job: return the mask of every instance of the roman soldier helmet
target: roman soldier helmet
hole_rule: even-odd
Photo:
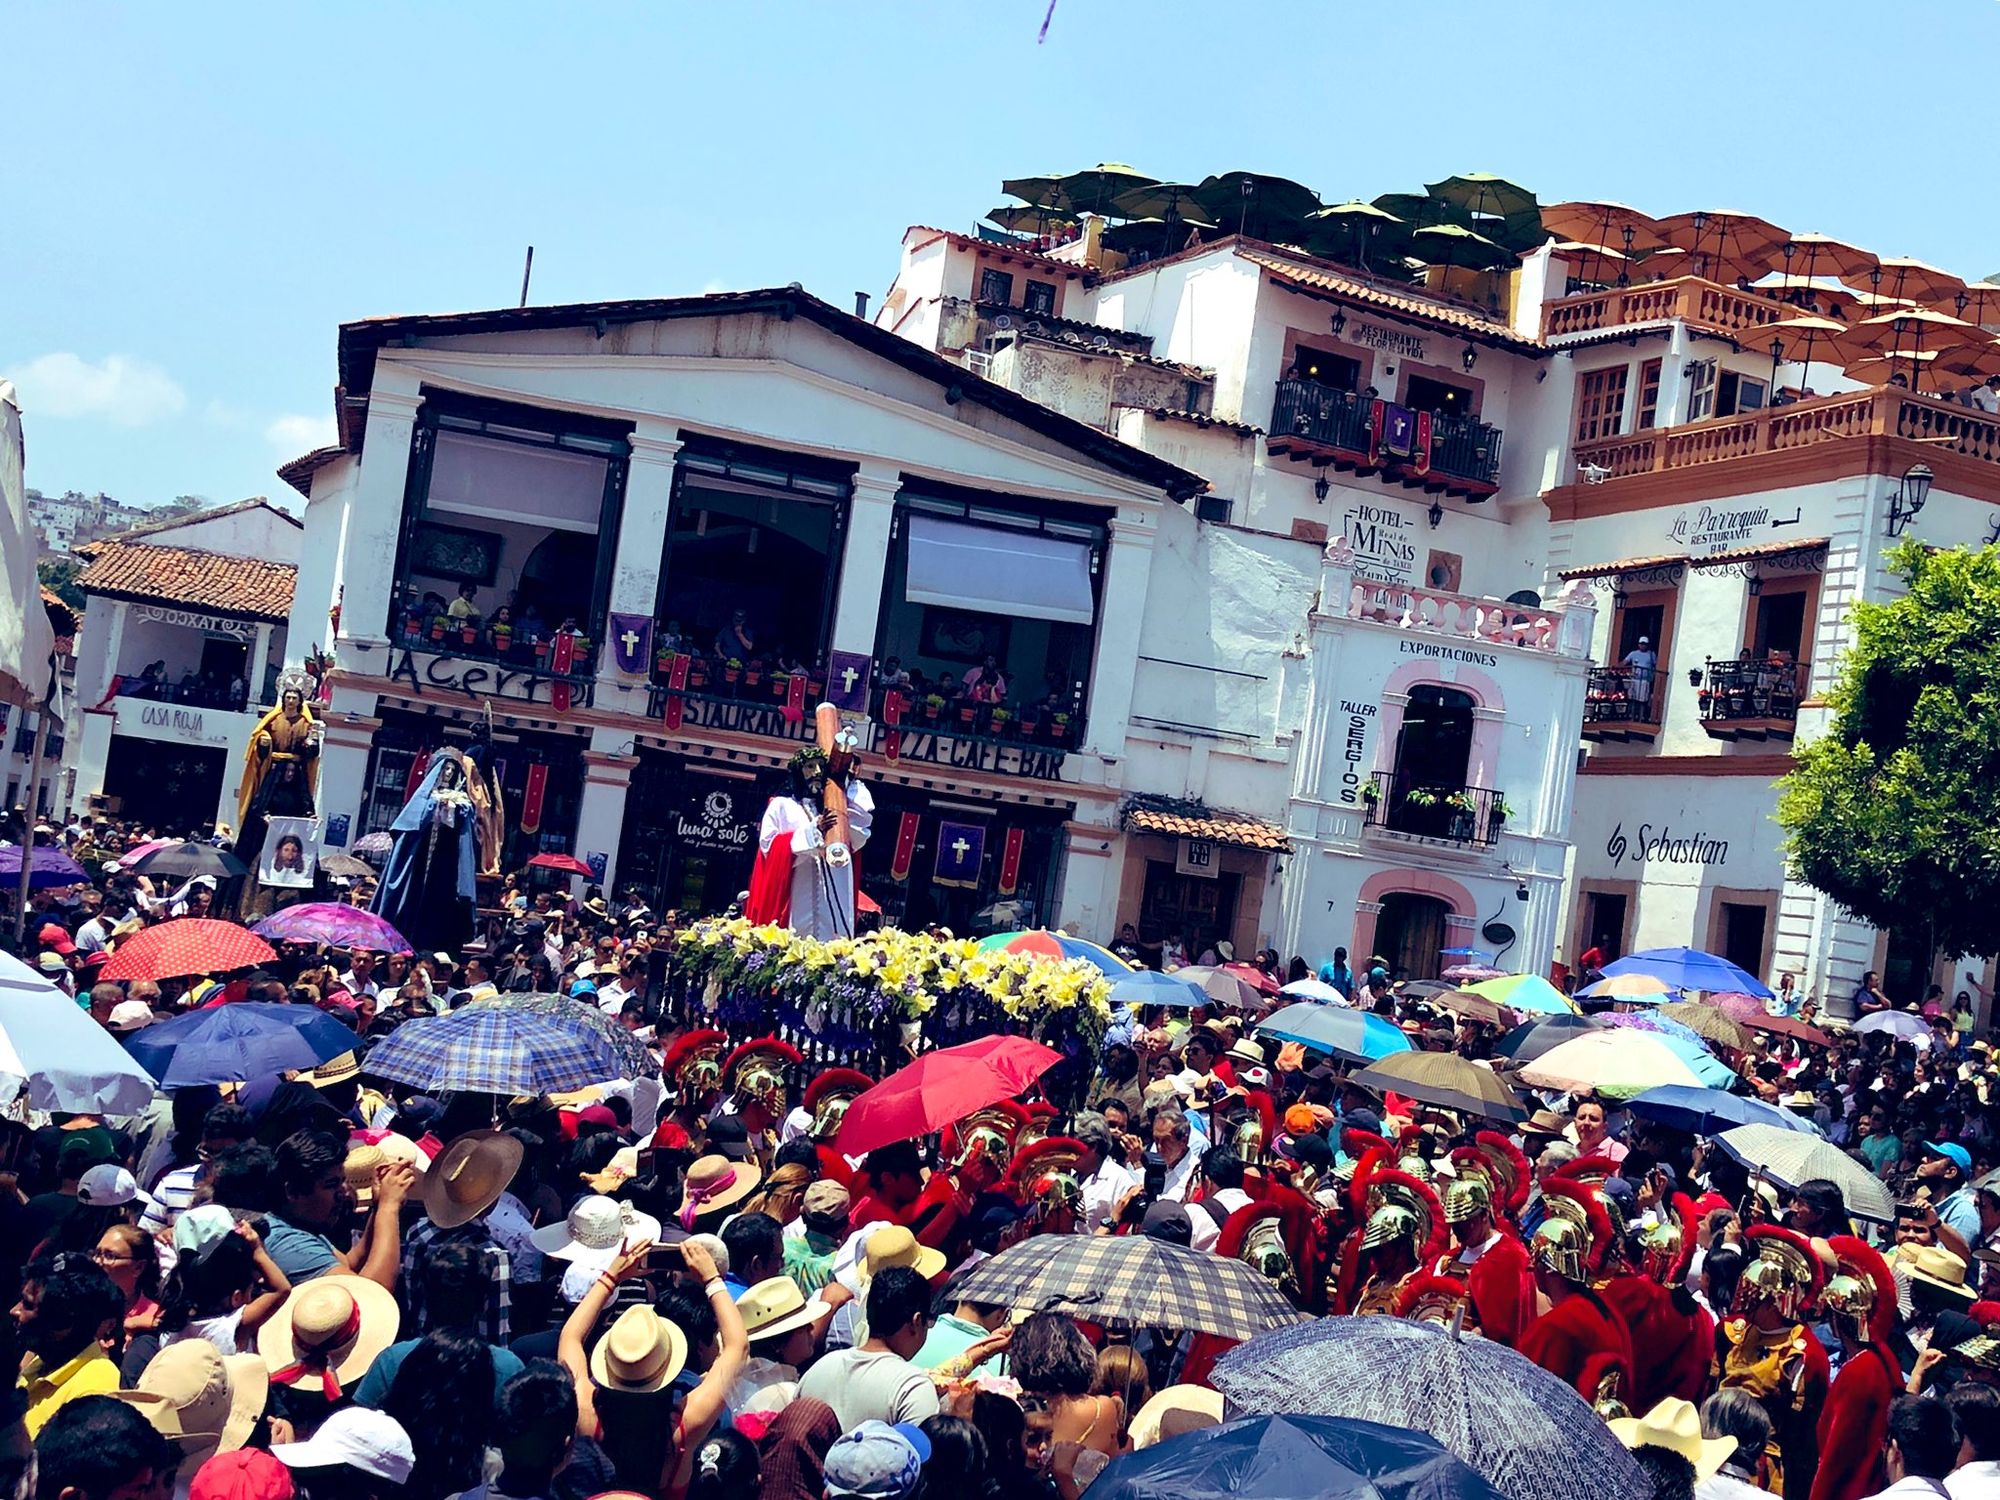
[[[1449,1326],[1469,1303],[1469,1290],[1465,1282],[1457,1278],[1428,1272],[1406,1278],[1398,1294],[1394,1308],[1395,1315],[1414,1321]]]
[[[1025,1147],[1048,1138],[1049,1132],[1060,1113],[1056,1106],[1044,1100],[1036,1100],[1022,1106],[1026,1119],[1014,1142],[1014,1149],[1018,1151]]]
[[[811,1134],[815,1141],[832,1141],[837,1134],[849,1104],[877,1081],[860,1070],[836,1066],[822,1071],[806,1089],[802,1101],[803,1108],[812,1115]]]
[[[1746,1312],[1769,1300],[1783,1317],[1795,1318],[1817,1298],[1824,1284],[1824,1270],[1809,1238],[1797,1232],[1776,1225],[1754,1225],[1745,1230],[1750,1253],[1739,1278],[1736,1302],[1738,1309]]]
[[[1670,1289],[1683,1284],[1697,1243],[1698,1215],[1692,1199],[1685,1193],[1675,1192],[1654,1227],[1645,1231],[1641,1239],[1641,1271],[1649,1279]]]
[[[775,1115],[784,1113],[787,1095],[786,1069],[801,1066],[804,1058],[797,1048],[779,1039],[767,1037],[742,1044],[730,1053],[722,1068],[722,1085],[731,1098],[758,1102]]]
[[[1600,1153],[1576,1158],[1557,1169],[1551,1176],[1559,1179],[1587,1184],[1594,1187],[1602,1183],[1607,1178],[1618,1175],[1618,1163]]]
[[[1479,1212],[1494,1213],[1496,1194],[1492,1165],[1487,1155],[1475,1146],[1460,1146],[1452,1150],[1449,1157],[1455,1174],[1444,1186],[1441,1194],[1447,1221],[1452,1224],[1460,1224]]]
[[[1406,1243],[1418,1262],[1442,1254],[1449,1241],[1442,1203],[1429,1184],[1401,1169],[1382,1167],[1369,1172],[1365,1186],[1366,1213],[1360,1245],[1363,1252],[1394,1243]]]
[[[1297,1294],[1297,1279],[1293,1256],[1285,1238],[1284,1213],[1276,1203],[1251,1203],[1231,1213],[1222,1226],[1214,1246],[1215,1252],[1227,1258],[1240,1260],[1292,1296]]]
[[[1493,1200],[1496,1213],[1513,1217],[1518,1215],[1528,1199],[1532,1183],[1532,1166],[1520,1148],[1506,1134],[1485,1129],[1475,1135],[1475,1146],[1487,1162],[1487,1174],[1493,1186]]]
[[[1013,1155],[1020,1136],[1029,1123],[1028,1114],[1022,1106],[1009,1099],[972,1112],[946,1129],[942,1143],[944,1159],[956,1167],[964,1165],[975,1145],[982,1146],[989,1161],[1003,1168]]]
[[[1276,1135],[1277,1117],[1274,1103],[1269,1094],[1261,1090],[1246,1090],[1241,1099],[1246,1112],[1233,1122],[1228,1139],[1235,1152],[1249,1166],[1261,1166],[1266,1160],[1269,1147]]]
[[[1069,1137],[1047,1137],[1022,1148],[1016,1155],[999,1187],[1024,1208],[1025,1218],[1039,1228],[1041,1222],[1060,1210],[1081,1211],[1084,1163],[1090,1159],[1091,1151],[1082,1141]]]
[[[668,1048],[662,1059],[662,1074],[674,1081],[679,1103],[686,1104],[699,1101],[703,1095],[718,1087],[722,1070],[722,1060],[728,1045],[728,1036],[720,1030],[705,1029],[686,1032]]]
[[[1837,1272],[1825,1281],[1820,1303],[1837,1329],[1843,1329],[1862,1342],[1886,1348],[1896,1329],[1897,1293],[1893,1272],[1882,1254],[1854,1236],[1834,1236],[1827,1243],[1837,1261]]]
[[[1614,1233],[1602,1200],[1592,1189],[1553,1177],[1543,1183],[1543,1200],[1547,1215],[1530,1242],[1530,1257],[1535,1269],[1546,1269],[1577,1285],[1587,1284],[1593,1274],[1601,1268]]]

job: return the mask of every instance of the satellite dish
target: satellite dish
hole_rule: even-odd
[[[1506,596],[1505,603],[1530,607],[1540,607],[1543,602],[1538,592],[1530,589],[1523,589]]]
[[[1517,935],[1513,927],[1501,921],[1490,921],[1481,928],[1481,936],[1487,941],[1502,949],[1512,944],[1515,940]]]

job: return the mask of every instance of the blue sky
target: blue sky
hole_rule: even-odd
[[[1996,0],[1928,0],[1913,6],[1716,4],[1383,4],[1058,0],[1046,43],[1035,41],[1047,2],[611,4],[63,5],[8,6],[8,135],[0,245],[0,370],[22,387],[31,486],[104,490],[132,503],[282,494],[272,469],[329,433],[336,325],[360,316],[513,305],[526,244],[536,245],[534,301],[610,299],[798,282],[840,305],[888,286],[902,229],[913,221],[967,228],[1001,199],[999,179],[1117,160],[1180,181],[1239,167],[1297,177],[1331,200],[1412,188],[1456,171],[1499,171],[1552,201],[1606,196],[1658,213],[1731,206],[1978,277],[2000,268],[1990,103],[2000,23]]]

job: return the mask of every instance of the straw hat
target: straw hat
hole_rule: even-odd
[[[1627,1417],[1611,1419],[1607,1424],[1627,1449],[1658,1445],[1682,1456],[1693,1466],[1698,1484],[1714,1476],[1737,1448],[1734,1438],[1703,1438],[1698,1408],[1682,1398],[1664,1398],[1642,1418]]]
[[[133,1389],[117,1395],[139,1409],[159,1432],[178,1443],[183,1457],[178,1471],[183,1482],[214,1453],[241,1448],[249,1439],[265,1408],[270,1378],[262,1358],[252,1353],[225,1357],[206,1339],[186,1339],[161,1350],[146,1366]]]
[[[660,1221],[627,1205],[600,1195],[587,1195],[573,1204],[564,1222],[535,1230],[529,1239],[534,1248],[552,1257],[567,1260],[586,1260],[614,1252],[623,1244],[673,1242],[686,1236],[680,1230],[663,1237]]]
[[[357,1052],[350,1049],[326,1061],[316,1068],[298,1074],[296,1081],[304,1082],[315,1088],[323,1089],[356,1078],[360,1071]]]
[[[816,1293],[809,1301],[790,1276],[781,1275],[757,1283],[737,1299],[737,1307],[750,1340],[774,1338],[810,1325],[828,1310],[824,1299]]]
[[[393,1294],[372,1280],[349,1274],[332,1273],[304,1283],[292,1291],[274,1315],[258,1329],[258,1352],[276,1384],[309,1388],[316,1382],[331,1400],[338,1400],[343,1388],[360,1377],[397,1336],[401,1315]]]
[[[618,1148],[602,1172],[581,1174],[584,1181],[595,1194],[606,1195],[612,1194],[627,1181],[639,1175],[639,1150],[635,1144]]]
[[[1974,1301],[1974,1292],[1966,1283],[1967,1266],[1963,1259],[1939,1246],[1907,1244],[1897,1247],[1895,1257],[1913,1282],[1924,1283],[1969,1302]]]
[[[1131,1419],[1129,1434],[1134,1449],[1142,1449],[1189,1432],[1221,1424],[1223,1415],[1223,1399],[1220,1392],[1196,1385],[1179,1384],[1166,1387],[1153,1395]]]
[[[635,1306],[622,1313],[589,1353],[589,1372],[596,1385],[608,1390],[636,1393],[656,1392],[667,1387],[685,1366],[687,1354],[686,1337],[674,1323],[659,1316],[650,1306]]]
[[[440,1229],[450,1229],[468,1223],[492,1206],[511,1183],[523,1160],[524,1149],[520,1139],[506,1133],[478,1131],[457,1137],[441,1152],[424,1175],[421,1191],[426,1213]]]
[[[1564,1117],[1546,1109],[1537,1109],[1528,1118],[1516,1127],[1519,1134],[1526,1136],[1562,1137],[1566,1131],[1568,1123]]]
[[[867,1237],[862,1246],[862,1265],[865,1276],[872,1278],[883,1270],[896,1265],[911,1268],[928,1281],[945,1268],[946,1258],[940,1251],[920,1244],[906,1226],[889,1226],[877,1230]]]
[[[350,1148],[344,1162],[345,1181],[358,1207],[367,1208],[373,1201],[377,1169],[390,1164],[390,1158],[378,1145],[363,1144]]]
[[[707,1155],[697,1159],[686,1172],[678,1217],[683,1228],[691,1228],[696,1220],[739,1202],[755,1190],[762,1178],[761,1168],[753,1161],[733,1162],[723,1155]]]

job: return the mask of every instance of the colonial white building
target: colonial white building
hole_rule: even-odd
[[[253,726],[274,698],[277,672],[285,660],[302,528],[298,519],[261,497],[134,528],[82,546],[85,569],[78,581],[87,598],[65,758],[74,804],[175,832],[191,832],[214,822],[235,825],[241,758]],[[316,629],[308,626],[299,640],[300,655],[327,634],[324,609]]]
[[[4,784],[6,808],[18,807],[37,816],[60,817],[68,808],[68,780],[62,768],[66,724],[76,721],[74,685],[78,618],[68,605],[44,587],[40,598],[55,635],[58,716],[52,720],[36,776],[34,757],[35,739],[42,711],[38,706],[19,709],[0,703],[0,784]]]

